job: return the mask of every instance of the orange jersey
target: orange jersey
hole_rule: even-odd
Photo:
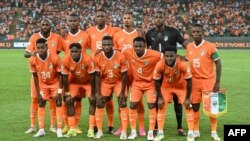
[[[46,59],[44,60],[41,59],[38,54],[36,56],[32,56],[29,61],[29,64],[30,72],[35,73],[35,71],[38,75],[40,85],[41,84],[50,85],[55,83],[59,81],[59,77],[58,72],[62,71],[61,70],[61,66],[60,59],[58,55],[53,55],[48,52],[48,55]]]
[[[105,83],[111,84],[115,84],[118,82],[116,81],[121,81],[121,77],[123,72],[127,71],[127,61],[124,55],[118,51],[114,50],[113,56],[112,57],[108,59],[105,55],[104,52],[99,53],[95,58],[94,62],[95,62],[96,71],[100,72],[101,74],[101,81]]]
[[[105,25],[104,29],[100,30],[96,27],[98,26],[94,26],[87,29],[87,32],[90,37],[90,46],[92,53],[92,55],[94,55],[97,49],[102,49],[102,39],[105,35],[109,35],[109,36],[113,37],[116,32],[120,30],[120,28],[116,27],[112,27],[108,25]]]
[[[214,73],[214,61],[218,60],[219,58],[218,54],[217,53],[216,45],[207,41],[203,40],[201,44],[198,46],[196,46],[194,42],[188,44],[186,51],[186,56],[190,63],[190,66],[192,74],[194,78],[200,78],[205,79],[214,78],[215,74]]]
[[[165,62],[165,59],[161,59],[156,65],[154,73],[154,76],[153,76],[155,80],[159,80],[163,78],[162,85],[162,87],[166,88],[167,87],[178,87],[185,88],[186,83],[184,79],[188,79],[192,77],[190,69],[188,62],[183,59],[182,60],[180,56],[177,56],[175,64],[173,67],[169,67]]]
[[[132,48],[133,46],[133,42],[134,38],[138,37],[140,34],[136,29],[133,31],[129,33],[123,29],[124,30],[121,30],[115,33],[114,36],[113,40],[114,42],[114,47],[119,50],[121,51],[128,48]]]
[[[65,38],[63,46],[63,51],[64,49],[65,54],[69,54],[70,50],[69,48],[70,44],[74,43],[78,43],[81,44],[82,48],[82,52],[85,53],[86,53],[86,48],[90,46],[90,40],[89,36],[85,31],[81,30],[80,30],[75,34],[73,34],[69,32],[68,33]]]
[[[62,74],[67,75],[69,75],[69,83],[72,84],[83,84],[90,81],[90,76],[88,75],[95,72],[94,64],[91,58],[91,57],[86,54],[82,54],[80,60],[77,62],[74,61],[70,55],[65,56],[62,61]]]
[[[36,52],[37,51],[36,42],[38,39],[43,38],[47,40],[47,44],[49,51],[53,54],[57,54],[57,51],[61,51],[62,50],[63,38],[58,34],[51,32],[50,31],[50,36],[47,38],[43,37],[43,36],[40,32],[38,33],[34,33],[31,37],[29,41],[27,48],[26,46],[26,51],[32,53]]]
[[[129,49],[127,49],[123,52],[125,55],[128,61],[131,68],[132,73],[134,81],[146,81],[150,82],[153,81],[153,74],[156,63],[162,58],[162,54],[159,52],[149,49],[145,49],[145,52],[143,56],[139,58],[136,54],[133,48]]]

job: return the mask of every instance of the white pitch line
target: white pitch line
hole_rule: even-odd
[[[250,72],[250,68],[249,70],[245,69],[232,68],[221,68],[224,69],[228,70],[241,71]]]

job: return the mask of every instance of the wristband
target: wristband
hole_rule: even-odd
[[[58,90],[58,93],[62,93],[62,89],[60,87]]]

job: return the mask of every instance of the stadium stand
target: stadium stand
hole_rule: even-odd
[[[136,27],[140,28],[146,31],[153,26],[153,14],[158,10],[163,10],[166,15],[166,25],[177,28],[181,31],[185,38],[188,38],[189,26],[194,23],[204,24],[205,36],[210,37],[226,37],[231,36],[235,37],[244,36],[244,37],[249,36],[250,24],[249,26],[250,10],[250,1],[230,0],[222,0],[224,1],[214,0],[197,1],[187,0],[118,0],[114,1],[102,0],[64,0],[60,1],[46,0],[12,0],[10,1],[4,0],[4,2],[0,2],[0,40],[8,40],[7,37],[14,38],[18,38],[26,40],[35,32],[39,32],[39,22],[42,17],[47,17],[53,21],[54,26],[53,31],[63,35],[67,27],[66,23],[67,15],[71,12],[75,12],[79,15],[81,20],[80,24],[80,28],[85,30],[94,24],[94,14],[96,9],[103,7],[107,9],[109,17],[109,24],[120,27],[122,26],[122,12],[128,10],[132,10],[136,18],[134,23]],[[12,24],[14,14],[17,15],[18,19],[17,24]],[[12,36],[8,36],[11,28],[14,28]]]

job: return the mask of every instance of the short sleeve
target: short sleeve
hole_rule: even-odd
[[[160,80],[162,77],[163,72],[164,68],[163,63],[163,59],[159,61],[158,61],[155,67],[153,77],[154,80]]]
[[[91,74],[95,72],[95,66],[93,60],[92,61],[91,57],[88,56],[87,67],[87,71],[90,75]]]
[[[122,56],[120,56],[121,60],[120,58],[121,62],[120,61],[121,64],[121,72],[124,72],[128,70],[128,63],[124,55],[123,54],[119,54]]]
[[[64,75],[68,75],[69,74],[69,70],[68,63],[69,65],[68,57],[67,56],[63,58],[61,65],[61,73]]]
[[[37,72],[35,64],[37,64],[35,62],[36,58],[35,57],[31,57],[29,60],[29,70],[32,74],[33,73]]]

